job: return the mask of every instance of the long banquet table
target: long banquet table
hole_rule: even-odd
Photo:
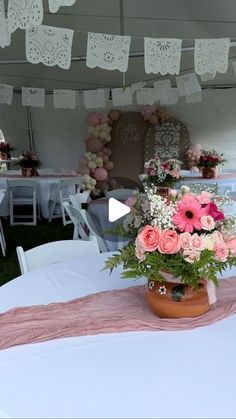
[[[56,173],[51,175],[42,175],[35,178],[29,178],[32,179],[36,179],[38,183],[39,187],[38,191],[38,195],[40,210],[41,214],[43,218],[49,218],[49,204],[48,206],[50,196],[53,189],[53,185],[56,185],[60,180],[74,178],[80,176],[77,174],[70,174],[66,175],[61,173]],[[0,174],[0,189],[6,189],[7,185],[7,179],[23,180],[27,179],[24,176],[15,174],[11,174],[10,175],[8,171],[6,174]],[[0,215],[3,216],[9,215],[9,209],[8,198],[6,194],[6,198],[1,206]]]
[[[21,345],[0,351],[0,417],[5,418],[167,418],[236,418],[235,386],[236,368],[235,358],[236,348],[235,330],[236,326],[236,315],[211,325],[186,331],[170,332],[132,332],[108,334],[51,340],[43,343]],[[144,278],[137,281],[120,279],[121,268],[114,270],[110,277],[108,271],[101,271],[108,254],[100,254],[93,257],[74,260],[45,267],[19,277],[0,288],[0,313],[14,307],[65,301],[105,290],[116,289],[145,283]]]
[[[236,191],[236,173],[222,173],[218,174],[217,178],[208,179],[202,178],[202,176],[201,175],[197,176],[185,176],[181,182],[181,185],[190,185],[194,183],[200,184],[201,183],[212,184],[217,183],[218,187],[218,192],[223,194],[227,191]]]

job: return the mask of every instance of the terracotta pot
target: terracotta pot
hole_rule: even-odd
[[[0,160],[6,160],[10,159],[10,155],[8,153],[4,152],[0,152]]]
[[[218,173],[217,167],[212,167],[214,168],[203,168],[202,171],[202,177],[205,178],[209,179],[212,178],[216,178],[217,176],[217,171]]]
[[[193,317],[201,315],[209,310],[210,306],[208,301],[208,297],[205,282],[199,283],[199,288],[196,290],[180,282],[158,282],[153,280],[149,280],[146,289],[146,299],[152,311],[160,317],[180,318],[183,317]]]
[[[170,195],[170,188],[165,186],[160,186],[156,187],[156,193],[164,198],[168,198]]]
[[[22,175],[25,177],[31,177],[38,176],[38,172],[36,168],[22,168],[21,171],[22,171]]]

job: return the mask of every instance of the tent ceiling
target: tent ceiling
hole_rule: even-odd
[[[124,33],[141,38],[132,38],[131,47],[131,53],[138,52],[143,52],[143,36],[158,37],[175,37],[185,39],[183,46],[193,46],[195,38],[228,37],[236,40],[236,0],[230,0],[138,0],[123,0],[124,16]],[[99,87],[113,87],[122,85],[122,74],[118,71],[109,71],[98,69],[88,69],[84,61],[73,61],[69,70],[63,70],[56,67],[51,68],[40,64],[34,65],[29,63],[17,64],[0,64],[0,82],[12,84],[18,89],[22,86],[43,87],[50,90],[56,88],[89,89]],[[76,30],[116,34],[120,34],[120,0],[77,0],[74,6],[60,8],[57,14],[49,13],[47,0],[43,0],[44,6],[44,24],[53,26],[64,27]],[[24,30],[17,30],[12,36],[12,42],[10,46],[0,50],[0,61],[25,60]],[[156,75],[147,75],[144,71],[144,57],[130,57],[128,70],[125,76],[126,85],[137,81],[158,79]],[[85,56],[87,37],[86,33],[75,32],[72,53],[72,57]],[[228,71],[225,75],[219,75],[210,83],[215,85],[236,84],[236,79],[230,64]],[[193,69],[193,51],[183,52],[181,62],[181,72]],[[230,47],[230,57],[236,59],[236,47]]]

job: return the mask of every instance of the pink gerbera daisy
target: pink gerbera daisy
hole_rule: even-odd
[[[176,214],[173,217],[173,221],[176,227],[182,232],[187,232],[192,233],[194,229],[197,230],[201,230],[202,228],[201,222],[200,220],[202,216],[206,215],[206,211],[205,208],[202,208],[201,204],[194,196],[188,195],[179,201]]]

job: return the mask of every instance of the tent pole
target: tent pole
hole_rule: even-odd
[[[119,4],[120,18],[120,35],[124,36],[124,9],[123,0],[119,0]],[[126,83],[125,80],[125,73],[122,73],[122,85],[124,88]]]
[[[26,107],[27,115],[28,130],[29,140],[30,150],[34,150],[35,148],[33,132],[32,123],[32,116],[31,107],[29,106]]]

